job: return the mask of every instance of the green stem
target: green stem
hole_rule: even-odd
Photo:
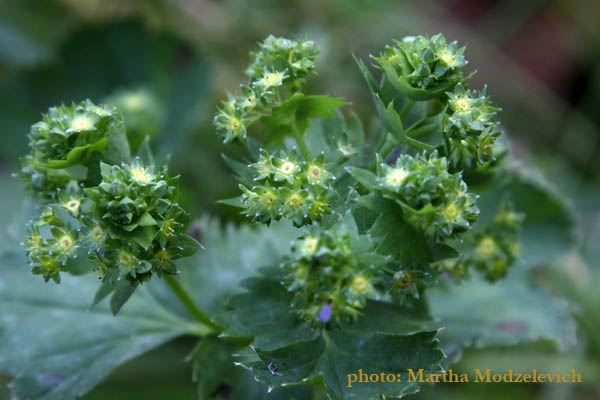
[[[410,130],[410,129],[406,131],[406,135],[412,138],[425,134],[432,132],[440,128],[438,124],[430,124],[414,130]]]
[[[435,147],[431,145],[412,138],[413,137],[404,136],[400,141],[418,150],[425,151],[431,151],[435,150]]]
[[[310,153],[303,138],[303,135],[296,129],[295,135],[294,136],[300,150],[304,159],[307,163],[310,159]]]
[[[406,130],[405,128],[405,132],[409,132],[416,128],[419,124],[423,122],[426,118],[427,117],[423,116],[416,121],[409,127]]]
[[[176,279],[171,275],[165,274],[163,277],[165,281],[174,294],[181,302],[189,313],[201,324],[209,328],[215,333],[219,333],[223,331],[224,327],[212,321],[210,317],[197,306],[189,295]]]

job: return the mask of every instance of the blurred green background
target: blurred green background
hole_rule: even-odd
[[[600,399],[600,294],[600,254],[599,159],[600,141],[600,24],[600,3],[587,0],[437,0],[403,1],[334,0],[255,1],[155,0],[0,0],[0,177],[4,182],[18,167],[18,158],[26,152],[28,127],[51,105],[89,98],[97,103],[116,93],[142,89],[156,98],[156,150],[163,156],[170,155],[172,168],[182,175],[185,204],[196,216],[206,212],[230,220],[240,220],[235,211],[216,205],[216,200],[234,195],[237,186],[219,155],[225,151],[210,126],[215,107],[225,95],[225,88],[234,88],[242,81],[249,51],[268,34],[296,37],[305,35],[323,48],[317,66],[319,75],[309,80],[308,91],[347,98],[368,127],[374,116],[371,97],[352,59],[352,52],[364,59],[395,38],[410,34],[442,34],[467,46],[467,57],[478,71],[471,81],[475,88],[486,83],[496,105],[504,109],[501,119],[509,138],[513,157],[534,164],[569,200],[579,220],[579,246],[569,257],[539,269],[539,277],[553,292],[571,300],[579,322],[579,347],[566,354],[548,352],[542,344],[515,349],[470,350],[455,370],[487,367],[501,369],[559,368],[565,365],[585,373],[582,385],[521,384],[441,385],[424,389],[421,398],[478,399]],[[191,366],[183,361],[193,342],[180,339],[123,366],[83,399],[194,399]],[[4,385],[10,378],[0,376],[0,399],[9,397]],[[2,184],[2,199],[10,195]]]

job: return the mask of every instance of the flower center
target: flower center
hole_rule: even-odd
[[[338,146],[338,151],[344,155],[345,156],[350,156],[354,154],[355,152],[353,148],[349,145],[345,145],[341,144],[339,145]]]
[[[286,161],[281,165],[280,170],[283,174],[288,175],[294,172],[296,166],[295,163],[294,163],[290,161]]]
[[[152,179],[152,175],[148,172],[146,168],[142,167],[136,167],[132,168],[130,173],[132,178],[137,181],[141,183],[147,183]]]
[[[317,180],[317,181],[321,179],[323,171],[322,170],[319,166],[315,165],[311,165],[308,169],[308,174],[312,179]]]
[[[70,199],[65,205],[66,208],[70,211],[74,213],[77,213],[79,210],[81,204],[81,200],[77,199]]]
[[[491,237],[486,237],[482,239],[478,245],[476,250],[478,254],[485,258],[489,257],[494,253],[496,249],[496,245],[494,241]]]
[[[287,202],[289,206],[293,208],[297,208],[299,206],[303,203],[303,197],[296,193],[293,193],[293,194],[289,196]]]
[[[353,279],[352,286],[352,288],[357,292],[362,293],[368,288],[369,284],[368,280],[362,276],[358,276]]]
[[[405,290],[409,288],[412,283],[412,278],[411,274],[407,273],[405,273],[396,281],[395,285],[398,289],[403,290]]]
[[[252,95],[245,98],[244,103],[244,107],[254,107],[256,104],[256,97],[253,95]]]
[[[471,110],[471,104],[469,100],[469,99],[463,97],[456,100],[455,103],[456,110],[459,112],[467,112]]]
[[[319,241],[318,238],[314,237],[309,237],[305,239],[303,247],[303,252],[306,254],[313,254],[317,250]]]
[[[441,51],[440,58],[445,64],[449,66],[453,64],[455,60],[455,59],[452,53],[451,53],[447,50]]]
[[[271,167],[268,161],[265,160],[265,161],[260,164],[259,170],[261,174],[267,174],[270,172],[271,168]]]
[[[66,252],[70,251],[73,247],[75,243],[74,239],[70,235],[66,234],[68,235],[63,235],[58,241],[58,245],[61,250],[61,251]]]
[[[124,250],[121,250],[118,255],[118,260],[119,264],[123,265],[124,267],[129,268],[133,266],[133,258],[132,254]]]
[[[444,208],[444,214],[447,220],[449,221],[453,221],[458,217],[460,212],[458,207],[457,207],[455,203],[451,202]]]
[[[266,205],[270,207],[270,206],[274,205],[277,199],[277,196],[271,191],[266,191],[262,196],[262,200]]]
[[[238,132],[240,131],[242,127],[242,123],[240,119],[234,116],[229,116],[227,124],[227,128],[231,131],[234,132]]]
[[[264,79],[265,83],[269,86],[277,86],[281,85],[282,81],[282,77],[281,74],[277,73],[267,73],[264,77]]]
[[[167,250],[160,250],[155,254],[155,258],[158,260],[159,264],[164,264],[168,262],[169,262],[170,258],[169,253],[168,254]]]
[[[101,242],[104,236],[104,230],[98,225],[97,225],[91,230],[90,235],[93,242],[97,243]]]
[[[42,240],[40,235],[36,234],[31,236],[28,238],[28,246],[30,250],[39,249],[41,246]]]
[[[401,168],[399,169],[394,169],[390,172],[387,174],[386,179],[387,183],[392,186],[398,186],[402,184],[408,174],[406,170],[405,170]]]
[[[93,127],[94,123],[93,122],[89,117],[85,116],[79,116],[74,118],[71,124],[71,128],[74,130],[82,131],[83,130],[88,130]]]
[[[175,219],[171,218],[167,220],[166,220],[163,228],[163,232],[165,236],[174,236],[176,228],[179,224]]]

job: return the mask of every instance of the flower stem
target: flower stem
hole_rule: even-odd
[[[300,150],[304,159],[307,163],[310,159],[310,154],[308,149],[304,141],[303,136],[296,128],[296,132],[294,136]]]
[[[406,131],[406,135],[412,138],[438,130],[439,128],[438,124],[431,124],[415,129],[410,129]]]
[[[181,302],[189,313],[200,323],[211,329],[215,333],[219,333],[223,331],[224,327],[212,321],[210,317],[197,306],[189,295],[176,279],[174,276],[165,274],[163,277],[165,281],[174,294]]]

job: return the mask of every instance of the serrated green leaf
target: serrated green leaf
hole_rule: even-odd
[[[274,223],[268,228],[243,225],[235,227],[232,223],[222,227],[219,220],[206,217],[198,221],[193,229],[198,229],[198,239],[207,248],[192,256],[177,261],[181,271],[181,283],[184,287],[194,298],[203,310],[213,313],[219,311],[227,298],[233,294],[243,292],[240,282],[246,278],[255,274],[259,267],[266,265],[271,265],[278,262],[281,256],[289,251],[290,241],[298,236],[298,231],[289,223]]]
[[[340,154],[338,147],[338,143],[345,140],[346,124],[342,114],[336,112],[334,118],[326,118],[313,120],[304,134],[304,140],[310,154],[314,157],[320,154],[323,154],[327,163],[334,165],[338,162]]]
[[[358,228],[359,234],[365,234],[373,225],[378,217],[378,213],[366,207],[359,205],[357,205],[352,208],[352,212],[355,221]]]
[[[346,104],[343,100],[326,96],[306,96],[301,93],[296,93],[277,106],[273,108],[270,115],[261,117],[261,120],[266,130],[270,132],[265,143],[279,143],[285,136],[292,137],[297,133],[301,135],[305,132],[309,125],[308,119],[334,117],[332,111]]]
[[[407,309],[382,302],[369,301],[361,317],[354,323],[343,324],[339,329],[318,331],[310,328],[290,307],[291,295],[281,286],[280,270],[271,268],[263,271],[263,276],[250,279],[246,283],[249,292],[231,298],[229,305],[232,309],[220,318],[231,326],[224,334],[231,337],[254,337],[252,345],[260,359],[249,357],[239,358],[237,362],[250,369],[257,378],[272,387],[304,383],[311,381],[324,383],[334,398],[380,399],[382,394],[397,396],[418,390],[416,384],[406,382],[407,368],[435,371],[443,355],[434,339],[435,331],[431,331],[432,322],[424,308]],[[403,374],[402,382],[347,387],[347,374],[357,373],[359,369],[375,373],[387,372],[395,374]]]
[[[208,336],[199,340],[199,341],[189,356],[189,359],[193,361],[193,381],[196,382],[198,389],[198,400],[210,399],[220,386],[225,383],[234,383],[233,379],[238,371],[235,367],[232,356],[234,352],[241,350],[241,346],[231,343],[229,343],[214,336]]]
[[[250,362],[243,364],[252,371],[259,380],[266,382],[272,387],[305,382],[309,380],[322,380],[333,399],[351,399],[372,400],[381,399],[382,395],[394,398],[419,391],[417,383],[408,381],[408,369],[418,370],[423,368],[426,374],[440,371],[438,365],[444,355],[437,347],[435,336],[436,332],[423,332],[410,335],[397,335],[366,331],[337,331],[323,331],[322,335],[310,341],[300,342],[272,351],[256,350],[262,361]],[[348,374],[358,374],[360,370],[368,374],[393,374],[397,381],[388,383],[351,383]]]
[[[309,340],[315,337],[316,333],[295,314],[291,310],[289,303],[289,295],[280,282],[280,276],[281,272],[276,269],[270,269],[268,275],[275,279],[251,278],[242,283],[248,292],[234,296],[229,301],[227,306],[233,310],[225,313],[220,317],[221,321],[228,325],[228,329],[224,332],[224,336],[238,337],[254,339],[253,345],[266,350],[276,349],[295,342]]]
[[[394,202],[375,195],[363,196],[358,203],[380,214],[372,227],[368,232],[372,237],[376,238],[378,243],[376,249],[378,253],[392,256],[399,263],[404,264],[409,262],[422,263],[427,264],[433,260],[432,251],[424,234],[416,229],[404,220],[401,208]]]
[[[523,166],[519,171],[503,171],[498,174],[499,178],[490,185],[483,188],[474,187],[475,193],[479,194],[478,204],[481,210],[480,223],[484,224],[489,222],[497,213],[502,200],[508,200],[513,204],[516,211],[526,215],[521,234],[522,250],[517,264],[529,268],[544,264],[552,264],[573,250],[577,243],[576,226],[574,213],[565,197],[561,195],[553,185],[540,174],[535,174]]]
[[[71,400],[77,398],[99,382],[115,367],[186,332],[196,330],[193,322],[174,311],[175,299],[166,294],[160,298],[154,295],[153,291],[161,287],[159,281],[140,289],[115,318],[106,305],[99,305],[89,312],[90,300],[99,281],[92,275],[75,277],[63,276],[60,285],[46,284],[39,278],[31,275],[21,254],[14,253],[5,255],[0,260],[3,269],[0,278],[0,370],[14,376],[11,388],[15,398],[34,398],[40,400]]]
[[[256,381],[250,372],[245,369],[235,366],[232,354],[239,354],[244,352],[240,346],[212,336],[208,336],[201,339],[191,353],[188,358],[193,364],[193,379],[198,385],[198,400],[206,400],[225,397],[230,400],[308,400],[316,398],[313,388],[304,386],[292,388],[282,388],[269,391],[267,385]]]
[[[518,281],[506,280],[494,284],[484,281],[474,281],[454,286],[435,288],[428,292],[431,314],[439,319],[444,328],[439,334],[441,345],[451,362],[459,358],[463,348],[473,346],[511,346],[541,340],[548,340],[555,343],[560,349],[565,349],[575,344],[575,325],[570,316],[565,302],[550,296],[541,289],[528,287]]]
[[[296,116],[297,120],[304,120],[312,118],[323,118],[334,117],[333,111],[347,104],[346,102],[339,98],[320,95],[312,95],[308,96],[305,96],[299,101]]]
[[[59,285],[44,282],[38,277],[32,275],[18,242],[23,240],[26,216],[21,217],[22,197],[18,196],[21,201],[5,202],[6,215],[19,216],[20,220],[10,225],[10,230],[0,229],[0,367],[0,371],[15,377],[11,385],[15,398],[33,398],[41,400],[73,400],[89,390],[121,364],[182,334],[206,335],[206,328],[194,322],[185,309],[160,279],[154,279],[138,288],[116,317],[112,315],[108,304],[97,304],[91,311],[89,305],[97,290],[97,301],[113,292],[103,284],[98,292],[99,279],[92,274],[74,277],[64,274]],[[279,226],[275,224],[272,230],[228,227],[223,232],[218,221],[205,219],[199,233],[209,249],[187,259],[187,263],[177,263],[182,270],[183,285],[204,306],[212,312],[222,303],[225,296],[240,290],[236,284],[238,280],[253,273],[262,259],[271,263],[277,259],[297,232],[289,225]],[[252,389],[254,398],[286,399],[285,393],[278,391],[272,396],[264,397],[265,386],[252,384],[245,380]],[[7,194],[21,193],[15,186],[17,182],[12,179],[0,187],[5,199],[11,199]],[[234,392],[239,400],[244,398],[244,388],[236,388]]]

